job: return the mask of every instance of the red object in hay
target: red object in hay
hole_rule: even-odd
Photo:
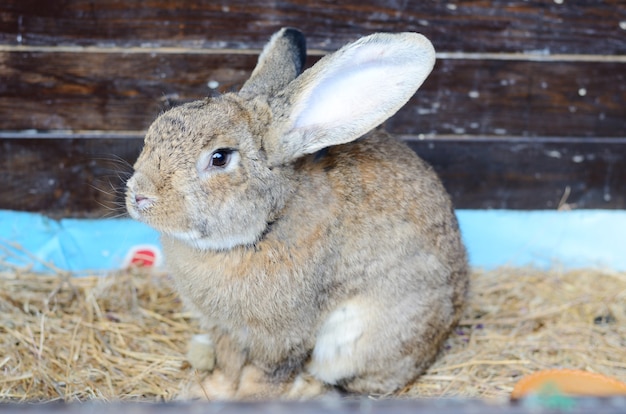
[[[566,369],[551,369],[537,372],[524,377],[515,386],[511,394],[511,399],[519,399],[533,395],[539,395],[547,393],[570,396],[606,397],[611,396],[626,395],[626,384],[616,379],[601,374],[588,372],[580,370]]]

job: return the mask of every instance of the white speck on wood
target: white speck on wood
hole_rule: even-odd
[[[551,54],[551,52],[549,48],[546,48],[542,49],[535,49],[526,51],[524,52],[528,55],[543,56],[550,56]]]

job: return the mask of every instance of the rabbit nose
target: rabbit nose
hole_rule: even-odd
[[[136,207],[141,210],[148,208],[151,204],[152,205],[153,201],[154,200],[149,197],[141,194],[135,194],[134,199]]]
[[[153,190],[154,186],[150,180],[146,176],[139,172],[137,172],[127,181],[127,200],[131,209],[144,210],[148,208],[156,202],[156,198],[153,194]]]

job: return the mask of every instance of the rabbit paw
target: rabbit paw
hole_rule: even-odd
[[[188,383],[185,384],[178,396],[178,401],[192,401],[196,400],[223,401],[233,400],[235,398],[236,384],[230,379],[219,369],[215,369],[212,373],[204,377],[197,376]]]
[[[335,389],[306,373],[298,375],[284,395],[284,398],[288,400],[306,400],[321,397],[338,397],[339,393]]]
[[[215,346],[209,334],[200,334],[198,335],[194,335],[189,343],[189,348],[186,357],[191,366],[197,370],[210,372],[214,369],[216,360],[215,353]]]
[[[242,400],[266,400],[270,399],[293,400],[306,400],[316,398],[327,395],[331,395],[331,388],[317,379],[305,373],[298,374],[295,379],[284,382],[279,382],[269,377],[260,369],[251,365],[247,365],[242,371],[238,386],[235,395],[235,399]]]

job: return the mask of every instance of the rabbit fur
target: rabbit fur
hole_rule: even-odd
[[[436,57],[430,41],[416,33],[374,34],[347,45],[302,73],[306,55],[304,36],[295,29],[284,28],[275,34],[261,53],[258,64],[241,91],[182,105],[160,115],[147,131],[144,148],[127,185],[126,205],[130,216],[159,230],[168,269],[183,300],[196,313],[206,334],[191,341],[189,355],[190,363],[211,373],[188,395],[218,399],[245,398],[307,398],[338,389],[358,393],[390,394],[406,385],[426,369],[460,316],[468,284],[467,258],[450,199],[433,170],[403,143],[375,128],[404,105],[431,72]]]

